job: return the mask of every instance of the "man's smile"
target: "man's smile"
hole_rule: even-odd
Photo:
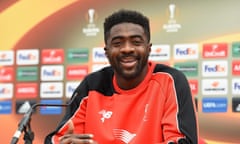
[[[135,66],[137,62],[138,61],[134,58],[132,58],[128,57],[130,58],[125,58],[120,60],[120,64],[124,67],[127,68],[131,68]]]

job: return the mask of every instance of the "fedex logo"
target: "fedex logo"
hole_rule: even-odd
[[[5,51],[0,50],[0,64],[1,66],[8,65],[13,65],[14,61],[14,54],[13,50],[3,50]]]
[[[97,47],[92,49],[93,53],[92,51],[93,57],[93,62],[108,62],[108,60],[105,54],[104,48],[102,47]]]
[[[202,75],[208,77],[213,76],[211,77],[223,76],[227,76],[228,69],[228,65],[227,61],[204,61],[202,64]]]
[[[209,72],[221,72],[225,71],[225,68],[220,65],[216,65],[212,66],[205,65],[204,70],[204,71]]]
[[[177,59],[197,59],[198,57],[198,45],[196,44],[176,44],[178,45],[174,45],[174,58]]]
[[[4,82],[13,81],[14,77],[13,79],[14,73],[13,67],[0,67],[0,82]]]
[[[3,98],[12,98],[13,94],[13,84],[11,83],[3,83],[5,84],[0,84],[0,99]]]
[[[39,62],[39,50],[37,49],[32,49],[30,50],[18,50],[17,53],[17,57],[16,55],[17,59],[16,60],[18,65],[27,65],[38,64]]]
[[[29,54],[25,55],[20,53],[18,56],[19,59],[22,60],[20,59],[25,60],[33,60],[37,58],[33,55],[31,54]]]
[[[235,78],[233,79],[232,80],[232,94],[240,95],[240,78]]]
[[[66,88],[65,93],[66,91],[66,97],[69,98],[70,98],[77,87],[81,82],[67,82],[66,84]]]
[[[183,49],[183,50],[179,48],[177,48],[176,51],[176,55],[191,55],[196,53],[196,51],[195,51],[190,48]]]
[[[208,44],[203,44],[203,52],[202,54],[203,58],[220,58],[227,57],[228,51],[228,44],[226,43],[215,43],[211,44],[212,43]]]
[[[63,76],[64,70],[63,65],[51,65],[46,66],[42,66],[41,69],[41,80],[44,81],[56,81],[63,80]]]
[[[42,54],[41,58],[42,58],[41,60],[42,64],[62,64],[64,61],[64,50],[62,49],[44,49],[43,51],[42,49]]]
[[[232,61],[232,74],[235,75],[240,75],[240,60],[236,60]]]
[[[10,93],[10,90],[6,88],[2,87],[1,86],[0,93],[1,94],[5,94]]]

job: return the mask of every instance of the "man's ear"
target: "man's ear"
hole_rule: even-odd
[[[151,52],[152,43],[149,43],[149,52]]]
[[[106,46],[105,48],[104,46],[105,56],[108,57],[107,50]]]

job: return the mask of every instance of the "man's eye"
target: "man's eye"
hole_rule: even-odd
[[[140,41],[133,41],[133,44],[136,45],[141,45],[143,43]]]
[[[113,42],[112,45],[115,46],[120,46],[121,44],[121,42],[119,41],[115,41],[117,42]]]

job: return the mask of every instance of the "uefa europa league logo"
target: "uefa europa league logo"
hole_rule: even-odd
[[[97,18],[97,11],[96,13],[95,9],[91,8],[89,9],[88,10],[86,16],[85,14],[86,19],[87,17],[88,23],[86,27],[82,29],[83,33],[87,36],[96,36],[97,34],[100,30],[95,24],[94,22]]]
[[[177,32],[179,28],[180,29],[181,28],[181,24],[177,23],[175,16],[176,17],[175,13],[176,15],[176,5],[174,4],[169,4],[168,6],[168,10],[169,18],[168,23],[167,23],[163,25],[163,29],[164,29],[168,32]]]
[[[95,10],[93,9],[89,9],[88,12],[89,22],[91,25],[94,21]]]

